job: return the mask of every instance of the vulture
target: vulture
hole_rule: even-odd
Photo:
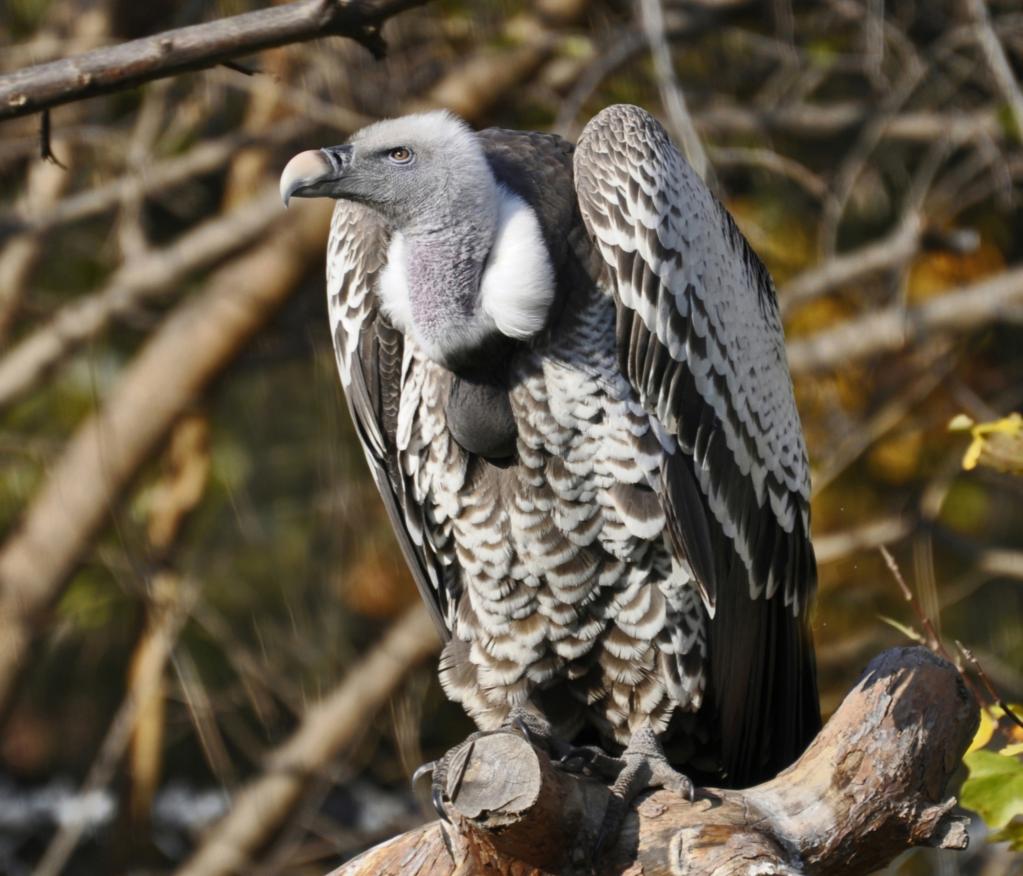
[[[589,120],[576,145],[550,134],[491,128],[478,131],[444,110],[372,123],[342,145],[298,153],[282,171],[281,196],[335,198],[327,255],[328,314],[339,374],[357,432],[408,565],[444,639],[439,681],[484,732],[524,723],[558,739],[659,761],[646,775],[694,776],[739,788],[770,777],[796,759],[820,726],[809,616],[817,571],[810,537],[809,470],[772,279],[735,224],[651,115],[636,106],[614,105]]]

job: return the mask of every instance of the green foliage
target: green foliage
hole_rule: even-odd
[[[969,750],[963,760],[970,773],[961,789],[960,800],[962,805],[977,812],[992,830],[988,838],[990,842],[1008,842],[1013,850],[1023,851],[1023,730],[1000,706],[982,710],[980,724]],[[1018,705],[1010,707],[1017,716],[1021,710]]]
[[[979,750],[966,754],[964,761],[969,770],[969,776],[962,787],[960,799],[962,805],[977,812],[991,828],[999,829],[999,833],[990,838],[995,841],[1009,840],[1016,849],[1023,850],[1023,756],[985,750]]]

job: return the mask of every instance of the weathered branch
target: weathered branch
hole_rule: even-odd
[[[152,80],[207,68],[267,48],[329,36],[348,36],[364,44],[376,54],[382,53],[383,43],[378,30],[387,18],[424,0],[300,0],[296,2],[169,31],[73,57],[30,67],[0,78],[0,121],[13,118],[89,97],[134,87]]]
[[[601,876],[642,873],[646,876],[726,876],[744,874],[863,874],[875,870],[912,845],[962,849],[967,845],[966,818],[952,813],[955,802],[946,789],[977,726],[978,710],[955,667],[925,648],[894,648],[875,659],[811,746],[792,767],[766,783],[744,791],[703,789],[692,804],[662,790],[642,799],[626,819],[621,834],[591,870]],[[539,876],[591,869],[579,863],[593,845],[609,796],[603,784],[553,768],[546,757],[515,732],[480,736],[455,756],[465,758],[465,770],[449,768],[449,791],[454,828],[434,823],[382,844],[335,871],[332,876],[383,876],[411,872],[424,876],[475,873]]]

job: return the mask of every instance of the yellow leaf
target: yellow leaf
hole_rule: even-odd
[[[998,725],[997,719],[992,714],[990,709],[981,709],[979,726],[969,747],[967,753],[975,751],[984,748],[990,741]]]
[[[973,433],[976,435],[998,434],[999,433],[1015,437],[1023,433],[1023,415],[1014,412],[1008,416],[998,420],[979,424],[973,427]]]
[[[948,428],[953,431],[970,431],[972,440],[963,457],[962,466],[964,470],[971,470],[981,463],[1000,471],[1023,473],[1023,417],[1018,413],[1013,413],[999,420],[974,424],[966,414],[960,414],[950,421]]]
[[[963,456],[962,468],[967,471],[973,470],[977,465],[984,447],[984,442],[982,438],[978,437],[974,437]]]
[[[1004,745],[997,753],[1006,756],[1023,756],[1023,733],[1015,722],[1009,717],[1001,706],[993,704],[981,710],[979,726],[968,750],[970,752],[984,748],[990,744],[995,733],[999,734],[998,744]],[[1015,715],[1023,714],[1023,705],[1009,705]]]

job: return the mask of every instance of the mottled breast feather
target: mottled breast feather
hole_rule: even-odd
[[[573,165],[582,217],[605,263],[604,280],[617,305],[619,363],[645,406],[677,440],[680,451],[663,467],[662,497],[679,547],[689,560],[714,613],[710,634],[712,693],[727,771],[733,781],[755,781],[792,761],[819,726],[813,654],[806,617],[816,582],[816,566],[809,538],[809,480],[807,456],[786,361],[782,328],[770,277],[725,210],[687,164],[656,120],[638,107],[620,105],[607,108],[588,123],[579,140]]]

